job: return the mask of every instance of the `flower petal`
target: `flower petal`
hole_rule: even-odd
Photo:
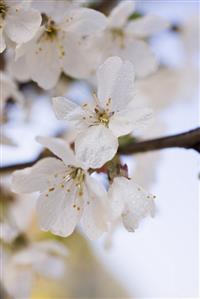
[[[134,69],[132,64],[128,61],[123,62],[119,57],[110,57],[100,66],[97,72],[98,88],[98,97],[100,101],[103,105],[105,107],[107,101],[110,97],[112,106],[111,110],[113,111],[119,110],[127,106],[130,101],[133,100],[134,94]]]
[[[76,124],[80,121],[80,117],[83,115],[83,111],[81,107],[77,104],[72,101],[71,101],[64,97],[54,97],[53,100],[53,108],[57,118],[60,119],[66,120],[70,122],[72,122]]]
[[[130,21],[126,27],[126,33],[127,33],[131,35],[136,36],[140,38],[145,38],[157,33],[162,30],[166,29],[169,25],[169,23],[161,17],[152,15],[146,15],[146,16],[139,18],[133,21]]]
[[[106,17],[101,13],[95,10],[88,8],[78,8],[80,9],[69,10],[69,12],[66,16],[64,21],[61,25],[61,28],[66,31],[81,36],[85,36],[97,33],[100,31],[104,30],[106,26]]]
[[[16,171],[13,173],[12,182],[12,186],[11,186],[13,191],[19,193],[31,193],[33,192],[46,190],[49,186],[50,181],[49,183],[50,176],[57,172],[60,172],[64,170],[64,164],[59,160],[55,158],[44,158],[38,162],[32,167],[21,170]]]
[[[106,205],[107,196],[105,191],[101,185],[94,179],[88,175],[87,177],[86,175],[86,182],[85,182],[87,190],[86,199],[85,198],[86,202],[81,220],[81,224],[84,231],[88,237],[89,239],[93,240],[99,238],[103,233],[107,231],[108,227],[107,222],[108,224],[108,215],[109,207]],[[109,204],[108,200],[107,205]]]
[[[128,134],[134,130],[136,130],[144,127],[147,126],[152,118],[152,110],[147,108],[135,108],[130,107],[126,109],[125,109],[114,114],[111,118],[109,123],[109,127],[112,131],[115,136],[117,137],[122,136]]]
[[[68,144],[68,143],[61,139],[57,138],[49,137],[45,137],[40,136],[36,137],[36,139],[40,144],[47,148],[58,157],[63,160],[63,161],[67,166],[70,165],[76,166],[77,164],[73,151],[70,148]]]
[[[1,53],[5,50],[6,46],[4,35],[3,29],[4,31],[4,25],[2,20],[0,20],[0,53]]]
[[[155,207],[154,205],[153,196],[144,190],[133,181],[132,179],[130,180],[123,177],[115,178],[113,183],[111,186],[108,194],[111,201],[112,206],[116,216],[119,216],[119,212],[121,214],[124,225],[128,231],[133,231],[137,228],[140,221],[149,214],[153,216]]]
[[[63,56],[62,61],[62,65],[64,72],[68,75],[77,79],[84,79],[88,78],[95,72],[100,60],[99,55],[98,55],[95,47],[88,39],[84,39],[80,40],[80,38],[78,38],[70,33],[68,33],[63,41],[63,46],[66,53],[67,54]]]
[[[37,82],[41,87],[45,89],[49,89],[53,88],[56,84],[60,75],[61,71],[61,64],[58,53],[58,49],[55,43],[51,41],[45,40],[39,42],[35,42],[26,54],[26,63],[29,68],[29,72],[32,79],[33,80]]]
[[[115,54],[120,56],[123,59],[129,59],[133,64],[134,70],[137,77],[144,77],[156,71],[156,70],[158,66],[157,60],[153,53],[152,52],[148,44],[141,40],[137,40],[131,38],[126,40],[126,42],[125,47],[121,48],[120,47],[116,48],[114,48]]]
[[[6,15],[6,19],[5,30],[9,38],[13,41],[17,43],[24,43],[32,39],[39,28],[42,19],[40,14],[37,10],[33,9],[25,9],[19,6],[19,7],[11,5],[13,6],[9,7],[8,14]]]
[[[125,1],[121,1],[112,11],[109,17],[109,27],[111,27],[115,28],[124,26],[127,21],[128,21],[128,17],[135,11],[135,1],[131,0],[127,0]]]
[[[57,188],[46,197],[45,194],[41,194],[41,195],[38,201],[37,207],[38,217],[41,229],[45,231],[50,231],[54,234],[65,237],[70,235],[74,230],[77,223],[78,223],[81,216],[82,208],[79,212],[77,209],[73,208],[74,202],[76,196],[76,192],[75,188],[70,191],[72,192],[67,192],[60,188]]]
[[[75,141],[75,151],[77,159],[82,163],[85,168],[98,168],[104,165],[107,161],[111,160],[117,151],[118,145],[118,141],[116,137],[112,133],[109,129],[101,125],[90,127],[88,129],[80,133],[77,137]]]
[[[21,82],[24,82],[30,80],[30,76],[28,68],[25,60],[25,56],[21,56],[23,57],[18,57],[20,58],[16,60],[12,59],[8,65],[9,73],[13,75],[11,76],[14,76],[14,78]],[[19,71],[20,69],[20,73]]]

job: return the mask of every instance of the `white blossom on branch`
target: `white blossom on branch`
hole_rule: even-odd
[[[61,21],[57,22],[49,16],[45,16],[43,24],[33,39],[27,43],[20,44],[16,49],[16,63],[21,57],[21,64],[26,67],[26,69],[32,80],[37,82],[43,89],[52,89],[56,84],[63,70],[68,75],[78,78],[86,77],[87,70],[87,66],[84,62],[85,52],[86,52],[85,45],[87,42],[87,37],[103,30],[106,25],[106,17],[98,11],[86,8],[78,8],[76,9],[70,9],[65,11],[65,16]]]
[[[113,182],[109,190],[108,195],[110,202],[114,221],[120,217],[125,227],[128,231],[133,232],[137,228],[139,223],[142,219],[148,215],[153,216],[155,209],[153,200],[155,197],[136,184],[133,179],[128,179],[124,177],[116,177]]]
[[[72,151],[64,140],[53,138],[38,137],[38,141],[53,152],[59,159],[53,158],[44,158],[32,167],[17,171],[13,173],[13,178],[12,187],[13,191],[20,193],[29,193],[39,191],[40,195],[37,206],[37,211],[41,229],[45,231],[50,231],[57,235],[68,237],[74,230],[79,221],[83,229],[87,236],[91,239],[95,239],[102,235],[107,229],[108,217],[109,209],[106,192],[103,187],[88,174],[87,169],[77,160]]]
[[[127,1],[122,1],[113,9],[108,17],[108,20],[106,29],[92,41],[94,48],[96,47],[97,53],[99,52],[101,61],[103,61],[110,56],[116,55],[126,60],[130,60],[133,63],[135,71],[137,77],[144,77],[155,71],[158,66],[158,62],[148,43],[148,38],[162,30],[168,27],[168,24],[165,20],[158,16],[150,15],[143,16],[136,19],[129,19],[135,10],[136,1],[126,0]]]
[[[0,3],[0,53],[6,49],[6,40],[8,39],[17,44],[26,42],[33,38],[39,27],[41,23],[42,19],[40,13],[36,10],[30,7],[29,1],[21,1],[5,0],[1,0]]]
[[[152,116],[152,110],[134,105],[134,69],[132,63],[128,61],[123,62],[119,57],[110,57],[101,65],[97,71],[97,76],[98,86],[97,95],[94,95],[94,103],[86,103],[81,106],[63,97],[58,97],[53,99],[53,107],[58,118],[66,120],[77,128],[80,132],[77,136],[75,142],[75,150],[77,158],[87,167],[96,168],[100,167],[108,161],[111,160],[116,153],[118,148],[118,137],[129,133],[141,126],[148,123]]]

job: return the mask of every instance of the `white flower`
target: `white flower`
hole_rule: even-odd
[[[0,248],[1,252],[1,266],[3,262],[4,275],[1,277],[3,286],[8,294],[14,298],[29,298],[31,293],[31,289],[35,278],[38,274],[47,278],[51,278],[56,279],[61,277],[64,273],[65,267],[63,258],[67,256],[68,252],[66,247],[60,243],[56,241],[44,240],[46,241],[35,242],[20,250],[13,254],[4,250],[3,248]]]
[[[33,38],[39,27],[41,23],[41,16],[38,11],[34,9],[29,7],[27,1],[18,1],[18,3],[12,0],[1,0],[0,3],[0,53],[4,51],[6,47],[6,38],[8,38],[12,41],[18,44],[26,42]]]
[[[78,8],[76,9],[72,9],[66,10],[64,18],[60,22],[56,22],[51,18],[47,16],[44,19],[44,25],[39,30],[34,38],[30,42],[20,45],[16,50],[16,59],[23,58],[22,63],[24,63],[32,80],[36,81],[43,89],[50,89],[55,86],[62,71],[71,76],[78,78],[84,77],[87,72],[87,65],[84,61],[87,41],[87,37],[103,30],[106,25],[106,17],[101,13],[91,9],[85,8]]]
[[[98,168],[113,158],[117,151],[118,145],[118,137],[127,134],[136,129],[148,121],[151,116],[151,110],[142,108],[135,107],[134,102],[134,71],[132,63],[127,61],[123,62],[119,57],[111,57],[106,60],[99,68],[97,72],[98,89],[97,94],[95,97],[95,103],[88,103],[80,106],[69,100],[63,97],[58,97],[53,99],[53,106],[57,117],[68,121],[74,125],[80,132],[77,136],[75,142],[75,150],[77,158],[87,167]]]
[[[106,206],[107,192],[87,173],[87,169],[82,166],[76,159],[72,151],[63,140],[52,138],[38,137],[38,141],[53,152],[53,153],[61,159],[51,158],[46,158],[40,161],[30,168],[14,172],[12,187],[15,192],[28,193],[38,191],[41,193],[38,201],[37,208],[38,215],[41,228],[45,231],[50,231],[55,234],[62,236],[68,236],[74,231],[75,227],[80,221],[83,229],[90,239],[98,238],[101,234],[107,230],[107,220],[108,206]]]
[[[124,59],[130,60],[134,65],[136,76],[143,77],[155,71],[158,65],[157,61],[145,39],[167,27],[168,23],[161,18],[161,17],[150,15],[138,18],[134,20],[129,20],[129,17],[134,13],[135,9],[135,1],[129,0],[121,1],[112,11],[108,18],[108,24],[106,29],[94,42],[99,50],[102,54],[102,61],[111,56],[116,55]]]
[[[83,5],[84,4],[82,0],[75,1],[73,0],[50,0],[50,2],[48,1],[34,0],[32,3],[32,7],[36,8],[37,9],[42,13],[44,13],[49,16],[53,18],[55,21],[59,21],[65,16],[66,10],[77,8]]]
[[[19,234],[27,230],[31,223],[36,201],[36,196],[35,194],[16,196],[13,194],[5,193],[4,188],[0,187],[1,194],[0,203],[1,207],[0,226],[0,239],[6,242],[11,242]]]
[[[118,177],[114,179],[114,180],[108,192],[110,203],[111,201],[111,207],[113,215],[113,219],[117,219],[117,218],[121,217],[124,225],[127,230],[131,232],[135,230],[138,226],[138,225],[142,218],[143,218],[149,214],[153,216],[154,212],[154,203],[153,198],[155,197],[144,190],[133,181],[133,179],[128,179],[124,177]]]

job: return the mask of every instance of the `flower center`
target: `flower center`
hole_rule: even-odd
[[[120,48],[121,46],[123,49],[124,45],[124,41],[125,35],[123,29],[119,28],[112,28],[111,31],[112,35],[114,40],[119,40],[120,44]]]
[[[3,0],[0,0],[0,16],[3,18],[5,18],[8,7]]]
[[[47,25],[45,28],[45,32],[48,38],[51,40],[55,39],[57,35],[58,30],[55,25],[55,22],[51,20]]]
[[[55,21],[52,20],[48,15],[44,14],[42,14],[42,25],[44,25],[45,31],[43,37],[44,35],[47,39],[52,40],[53,40],[57,37],[58,29],[56,25]]]
[[[98,114],[98,118],[99,122],[106,126],[107,127],[109,123],[109,115],[104,111],[102,112],[96,113]]]
[[[74,182],[78,189],[78,195],[81,196],[83,195],[83,186],[85,175],[83,169],[79,168],[72,168],[72,170],[69,174],[69,176]]]

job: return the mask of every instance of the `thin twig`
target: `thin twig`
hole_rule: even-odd
[[[195,150],[200,153],[200,127],[197,128],[190,131],[175,135],[144,141],[140,142],[136,142],[130,143],[127,145],[119,148],[118,152],[121,154],[129,155],[135,153],[140,153],[150,151],[159,150],[169,148],[176,148],[176,147],[180,148],[191,149]]]
[[[180,148],[191,149],[196,150],[200,154],[200,127],[197,128],[190,131],[175,135],[160,138],[156,139],[139,142],[133,142],[128,144],[124,146],[119,147],[118,152],[119,154],[130,155],[136,153],[141,153],[149,151],[159,150],[169,148],[176,148],[176,147]],[[0,168],[0,172],[5,172],[14,171],[14,170],[32,166],[33,165],[42,158],[52,156],[54,155],[50,152],[45,150],[35,159],[31,161],[23,163],[5,166]]]

